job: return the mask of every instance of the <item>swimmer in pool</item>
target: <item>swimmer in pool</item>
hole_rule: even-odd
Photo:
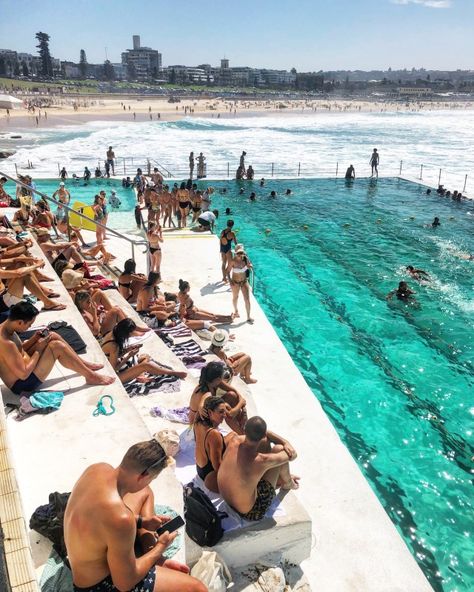
[[[431,225],[434,228],[438,227],[439,225],[440,227],[440,222],[438,217],[435,217]]]
[[[416,300],[412,296],[416,293],[410,289],[408,285],[405,281],[401,281],[397,288],[388,293],[386,297],[387,300],[391,300],[395,295],[397,299],[406,303],[410,303],[415,304]]]
[[[407,265],[409,266],[406,266],[406,270],[412,278],[418,281],[430,281],[430,275],[425,271],[421,269],[413,268],[415,267],[411,265]]]

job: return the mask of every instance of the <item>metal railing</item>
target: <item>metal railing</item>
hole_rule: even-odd
[[[380,177],[402,177],[414,181],[420,181],[433,186],[444,185],[462,192],[474,193],[474,176],[460,170],[455,171],[435,163],[419,163],[406,160],[383,161],[379,168]],[[348,162],[337,161],[320,167],[312,163],[298,162],[249,162],[255,171],[254,180],[278,178],[339,178],[344,177]],[[165,178],[178,181],[188,179],[190,175],[189,166],[184,162],[165,165],[152,158],[144,156],[115,159],[115,176],[134,176],[138,167],[148,175],[155,166]],[[237,163],[218,161],[214,163],[207,163],[207,176],[200,180],[205,183],[207,179],[220,180],[228,180],[235,179],[237,167]],[[370,177],[370,166],[368,161],[351,161],[356,170],[357,177]],[[33,164],[29,162],[24,168],[34,168]],[[15,163],[14,166],[17,174],[20,167]],[[200,181],[194,175],[193,180]],[[94,179],[93,171],[90,179]],[[58,163],[58,173],[61,167]]]
[[[55,199],[36,189],[16,179],[1,171],[0,172],[0,176],[4,177],[30,192],[40,196],[45,200],[53,203],[57,206],[65,209],[68,215],[71,212],[83,219],[84,219],[100,227],[119,238],[128,242],[131,246],[132,259],[135,261],[135,247],[142,246],[146,247],[148,250],[148,242],[144,240],[136,240],[132,239],[118,231],[111,228],[91,218],[79,211],[75,210],[68,205]],[[69,228],[69,221],[67,221],[68,226]]]

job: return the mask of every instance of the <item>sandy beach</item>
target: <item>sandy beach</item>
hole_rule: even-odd
[[[260,116],[279,114],[283,116],[324,113],[412,112],[442,110],[451,110],[462,111],[474,108],[474,102],[399,102],[337,99],[289,100],[194,99],[182,99],[177,103],[170,103],[167,98],[145,97],[100,98],[83,96],[77,97],[66,97],[60,95],[47,98],[53,102],[51,106],[36,108],[34,112],[25,108],[11,110],[8,115],[5,110],[0,111],[0,131],[14,132],[25,128],[32,129],[37,128],[46,129],[59,126],[84,124],[93,121],[136,121],[140,122],[153,120],[175,121],[192,114],[197,117],[222,118]],[[24,100],[39,100],[39,97],[27,96]]]

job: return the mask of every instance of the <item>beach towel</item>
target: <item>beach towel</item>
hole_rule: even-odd
[[[184,337],[190,337],[192,333],[190,329],[181,321],[178,321],[174,327],[161,327],[157,332],[159,336],[162,333],[172,336],[173,338]]]
[[[139,396],[144,396],[158,392],[180,392],[180,379],[175,376],[163,375],[159,376],[152,376],[150,382],[144,383],[139,382],[135,379],[124,384],[125,389],[130,397]],[[169,367],[161,365],[165,368],[169,369]]]
[[[205,355],[206,352],[192,339],[176,344],[170,346],[171,350],[180,358],[194,356],[198,355],[200,356]]]
[[[16,421],[22,421],[26,418],[36,414],[47,414],[59,409],[64,398],[64,394],[62,392],[50,391],[39,391],[32,394],[28,397],[24,396],[20,397],[20,405],[17,409]]]
[[[167,409],[163,407],[159,406],[155,406],[150,409],[150,414],[154,417],[160,417],[176,423],[190,424],[189,417],[189,412],[190,410],[188,406],[179,408]]]
[[[40,586],[41,592],[73,592],[73,583],[71,570],[66,566],[64,562],[54,549],[53,549],[44,567],[40,580]],[[183,534],[181,528],[178,535],[170,546],[164,551],[163,556],[168,559],[172,558],[179,550],[182,546],[183,542]],[[171,518],[177,517],[177,512],[168,506],[162,505],[155,505],[155,514],[168,516]]]

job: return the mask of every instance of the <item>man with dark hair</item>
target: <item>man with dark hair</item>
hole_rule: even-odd
[[[157,538],[155,531],[170,519],[165,516],[156,516],[154,510],[154,496],[149,484],[168,466],[169,459],[161,445],[155,439],[134,444],[126,453],[118,467],[113,467],[106,463],[95,464],[86,469],[75,485],[68,502],[64,518],[64,535],[73,577],[75,591],[110,592],[125,590],[132,592],[205,592],[208,588],[190,576],[188,567],[173,560],[164,560],[163,553],[178,534],[165,532]]]
[[[18,335],[28,330],[35,321],[38,311],[33,305],[25,301],[21,301],[10,308],[8,319],[0,327],[0,377],[4,382],[15,394],[19,395],[24,392],[35,392],[47,378],[57,360],[63,366],[80,374],[86,379],[87,384],[106,385],[113,383],[115,378],[96,372],[104,366],[97,364],[93,364],[81,359],[69,345],[55,333],[48,330],[37,331],[32,337],[22,343]]]
[[[247,421],[242,436],[235,435],[227,444],[226,451],[221,463],[217,477],[220,494],[231,507],[246,520],[255,521],[263,519],[275,496],[277,487],[284,489],[297,489],[299,477],[290,474],[289,461],[293,461],[297,456],[296,452],[289,442],[277,435],[267,430],[266,422],[260,417],[254,416]]]

